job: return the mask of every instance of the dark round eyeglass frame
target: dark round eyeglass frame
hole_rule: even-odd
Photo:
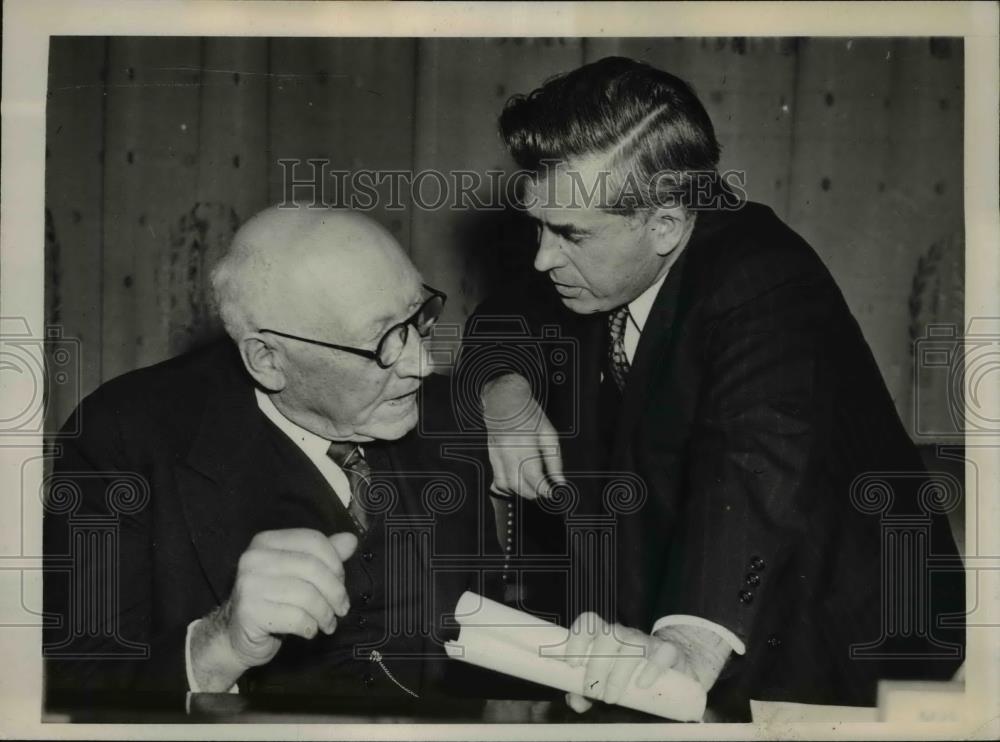
[[[439,319],[447,298],[447,294],[422,283],[423,287],[430,295],[409,318],[392,326],[383,334],[374,350],[336,344],[261,327],[257,332],[270,334],[354,354],[374,361],[383,369],[391,368],[402,355],[408,341],[409,328],[413,326],[422,337],[427,337],[434,325]],[[386,345],[395,332],[400,334],[400,343],[398,351],[392,359],[383,358]]]

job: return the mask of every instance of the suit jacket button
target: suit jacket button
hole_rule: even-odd
[[[765,562],[762,558],[758,556],[753,556],[750,561],[750,568],[755,571],[762,571],[765,567]]]
[[[374,553],[371,551],[366,551],[361,554],[363,560],[366,562],[371,562],[374,558]]]
[[[747,590],[739,591],[738,600],[743,604],[750,604],[753,600],[753,593]]]
[[[362,681],[365,687],[369,687],[373,684],[375,679],[372,674],[365,674],[362,679]]]
[[[758,586],[760,583],[760,576],[754,573],[750,573],[745,576],[745,581],[747,585],[754,587]]]
[[[781,646],[782,642],[779,636],[775,635],[771,635],[767,640],[767,646],[771,649],[776,649]]]
[[[362,592],[359,597],[362,604],[367,604],[371,599],[373,595],[369,592]]]
[[[367,617],[363,615],[359,616],[359,617],[357,622],[359,627],[364,627],[367,625],[368,621]]]

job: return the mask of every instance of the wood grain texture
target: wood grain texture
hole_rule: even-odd
[[[407,39],[276,39],[271,41],[269,92],[269,197],[274,204],[284,199],[283,172],[277,163],[279,159],[307,160],[313,158],[328,160],[330,170],[355,171],[408,170],[412,167],[414,131],[414,93],[416,41]],[[408,249],[410,240],[408,207],[404,199],[401,209],[389,208],[380,200],[367,199],[359,190],[337,188],[332,178],[325,178],[322,200],[329,204],[345,204],[354,193],[358,203],[383,225]],[[308,191],[297,191],[296,199],[308,199]],[[296,178],[307,178],[308,169],[303,166]]]
[[[640,60],[678,76],[693,87],[709,114],[722,148],[720,171],[732,170],[745,174],[745,188],[750,199],[769,204],[782,219],[787,215],[787,196],[791,162],[791,134],[794,105],[798,44],[783,39],[695,38],[637,39],[590,39],[585,42],[586,62],[595,61],[608,55],[620,55]]]
[[[963,206],[964,172],[963,163],[964,51],[961,39],[928,39],[894,43],[894,93],[889,125],[891,132],[888,169],[892,176],[888,214],[884,219],[901,245],[899,259],[912,279],[908,284],[910,333],[877,336],[872,343],[880,349],[890,342],[903,344],[912,338],[926,335],[929,324],[950,324],[960,337],[968,327],[964,312],[965,239]],[[911,427],[917,414],[921,419],[921,429],[931,431],[954,430],[952,403],[963,404],[947,387],[942,374],[917,368],[904,388],[915,394],[903,421]],[[919,378],[920,389],[912,388],[912,378]],[[883,297],[874,296],[872,302],[887,303]],[[922,259],[924,274],[920,277]]]
[[[169,350],[169,322],[160,272],[160,258],[168,248],[170,227],[195,201],[199,152],[198,134],[204,41],[196,38],[115,38],[110,41],[104,195],[103,377],[110,378],[131,369],[160,361]]]
[[[196,194],[198,201],[228,203],[241,219],[245,219],[268,204],[267,182],[268,44],[266,39],[234,39],[206,39],[203,46],[204,64],[200,94],[200,115],[196,123],[199,149]]]
[[[419,52],[414,170],[418,173],[436,170],[455,182],[451,175],[460,169],[483,174],[482,186],[474,191],[482,203],[497,203],[487,171],[513,172],[516,168],[504,150],[497,131],[497,118],[507,98],[516,93],[527,93],[552,75],[582,64],[582,42],[572,39],[498,39],[438,39],[421,41]],[[467,208],[476,202],[470,198],[451,199],[438,207],[413,210],[413,259],[427,277],[450,295],[442,323],[461,324],[495,283],[498,266],[530,261],[516,215],[495,210]],[[429,177],[424,190],[429,205],[438,200],[436,184]]]
[[[94,390],[103,379],[101,364],[102,332],[102,244],[104,216],[103,199],[104,118],[107,41],[101,38],[85,38],[66,43],[58,39],[51,45],[46,138],[46,198],[49,239],[46,270],[47,324],[59,326],[65,336],[79,341],[80,394],[85,395]],[[59,425],[80,400],[72,393],[67,398],[64,386],[54,385],[49,396],[50,423]]]
[[[203,65],[196,122],[197,150],[192,201],[168,223],[168,244],[159,257],[159,287],[168,324],[169,354],[179,353],[222,333],[211,302],[208,277],[211,266],[223,254],[240,223],[267,205],[267,159],[266,136],[268,77],[268,48],[266,39],[206,39],[202,45]]]
[[[932,58],[929,40],[813,40],[803,41],[793,140],[794,157],[789,222],[814,246],[834,274],[871,347],[905,425],[912,430],[912,363],[908,301],[918,257],[935,241],[953,237],[962,231],[961,170],[962,158],[960,44],[957,61]],[[942,97],[952,101],[942,108]]]

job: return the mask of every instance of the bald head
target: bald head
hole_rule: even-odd
[[[421,334],[409,331],[422,306],[428,306],[420,274],[387,231],[367,217],[351,211],[303,208],[283,209],[272,207],[251,218],[236,234],[230,250],[213,271],[212,282],[222,318],[258,391],[268,394],[281,415],[327,440],[395,440],[414,428],[418,419],[416,392],[432,365]],[[402,341],[394,361],[384,366],[376,354],[386,336]]]
[[[363,334],[367,327],[382,320],[376,307],[367,317],[364,307],[377,305],[377,300],[399,290],[400,286],[419,282],[418,273],[389,232],[366,216],[345,210],[271,207],[254,216],[239,229],[229,250],[212,272],[212,282],[219,310],[228,333],[237,341],[264,326],[316,338]]]

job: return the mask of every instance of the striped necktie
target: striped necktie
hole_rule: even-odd
[[[624,346],[624,339],[626,323],[629,313],[628,306],[624,305],[610,313],[608,320],[610,337],[609,356],[609,362],[611,373],[620,392],[624,389],[625,384],[630,365]]]
[[[361,537],[368,531],[370,515],[364,510],[371,484],[371,469],[364,457],[359,446],[353,443],[332,442],[326,454],[340,467],[347,477],[351,491],[351,498],[347,509]]]

